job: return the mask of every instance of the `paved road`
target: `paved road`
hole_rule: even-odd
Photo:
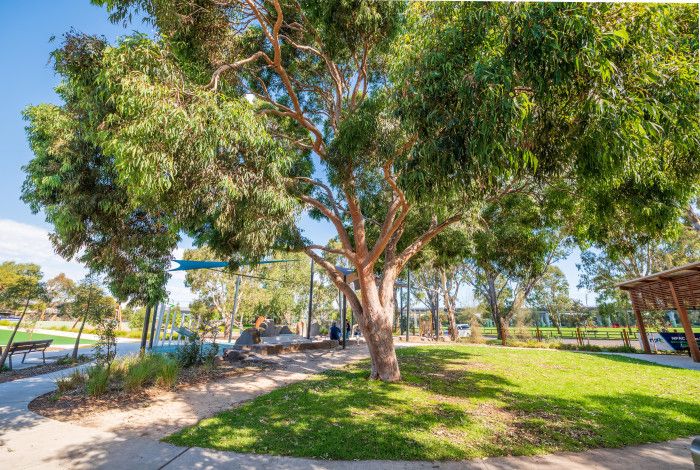
[[[617,449],[599,449],[581,453],[566,453],[536,457],[493,458],[460,462],[450,462],[328,461],[224,452],[205,449],[178,447],[145,437],[132,429],[127,433],[100,430],[52,420],[30,412],[27,407],[32,398],[55,389],[55,378],[72,373],[73,368],[51,374],[0,384],[0,468],[15,469],[52,468],[89,469],[101,468],[178,469],[210,469],[227,468],[256,469],[277,468],[290,470],[353,469],[544,469],[692,469],[689,452],[690,438],[655,444]],[[303,379],[326,368],[339,366],[366,356],[365,348],[352,348],[330,359],[311,362],[304,360],[300,354],[296,366],[270,372],[258,381],[245,377],[230,391],[238,401],[244,401],[287,383]]]

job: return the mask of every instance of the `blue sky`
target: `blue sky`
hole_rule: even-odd
[[[40,214],[34,215],[19,197],[24,176],[21,167],[33,157],[26,141],[21,112],[26,106],[46,102],[59,103],[53,90],[58,81],[49,62],[49,53],[58,46],[61,35],[72,28],[85,33],[103,35],[111,41],[136,29],[149,33],[149,27],[140,23],[125,28],[109,23],[105,10],[90,4],[89,0],[0,0],[0,44],[4,44],[0,80],[0,260],[32,261],[43,265],[46,276],[53,276],[62,272],[78,280],[85,271],[78,263],[66,261],[55,255],[47,238],[50,227]],[[570,284],[572,297],[591,304],[595,296],[577,288],[578,274],[575,264],[581,260],[577,251],[558,264],[565,273]],[[302,223],[308,237],[319,243],[324,243],[334,234],[331,225],[304,219]],[[172,278],[168,286],[174,301],[186,304],[192,297],[188,289],[184,287],[182,273]],[[461,301],[472,305],[471,294],[467,290]],[[190,246],[185,240],[179,250]],[[52,36],[58,39],[54,42],[49,42]]]

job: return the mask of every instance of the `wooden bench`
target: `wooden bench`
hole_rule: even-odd
[[[9,362],[9,368],[12,369],[12,356],[16,354],[23,354],[22,364],[25,361],[27,354],[34,352],[41,352],[43,363],[46,364],[45,357],[45,350],[53,343],[53,339],[48,340],[24,341],[12,343],[8,356]],[[0,355],[2,352],[2,348],[0,348]]]

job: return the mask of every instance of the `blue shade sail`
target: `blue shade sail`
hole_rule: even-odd
[[[210,261],[188,260],[172,260],[179,265],[175,268],[168,270],[171,271],[183,271],[201,269],[224,268],[229,266],[229,263],[224,261]],[[286,262],[295,262],[299,260],[263,260],[257,263],[241,263],[241,265],[251,265],[266,264]]]

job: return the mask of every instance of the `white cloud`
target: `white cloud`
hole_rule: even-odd
[[[49,233],[45,228],[27,224],[8,219],[0,219],[0,262],[8,261],[36,263],[41,266],[45,281],[61,273],[75,280],[80,280],[86,275],[87,271],[84,265],[74,260],[68,261],[56,254],[48,237]],[[185,306],[195,298],[190,289],[184,286],[185,271],[173,272],[166,289],[170,292],[170,301]],[[184,248],[179,247],[172,253],[176,259],[182,259]]]
[[[85,266],[75,261],[68,261],[56,254],[48,237],[49,232],[43,228],[6,219],[0,219],[0,261],[32,262],[40,265],[46,280],[63,272],[69,277],[78,280],[86,274]]]

